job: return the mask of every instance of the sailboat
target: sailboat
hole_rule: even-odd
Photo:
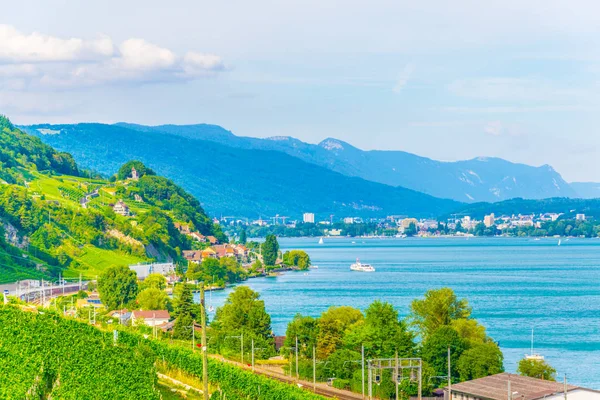
[[[214,275],[213,277],[213,281],[209,295],[209,304],[208,311],[212,313],[215,310],[213,305],[212,304],[212,292],[214,289]]]
[[[318,243],[320,244],[324,244],[323,237],[321,237]]]
[[[534,350],[534,330],[532,327],[531,334],[531,353],[527,355],[526,353],[525,358],[525,359],[530,360],[535,360],[540,361],[544,360],[544,356],[535,353]]]
[[[559,239],[558,244],[559,247],[561,244],[561,239]]]

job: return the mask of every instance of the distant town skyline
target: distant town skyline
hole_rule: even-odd
[[[217,124],[241,136],[292,136],[313,144],[332,136],[362,149],[401,150],[440,160],[451,161],[489,155],[532,165],[550,164],[568,181],[600,181],[596,161],[600,152],[600,136],[595,132],[600,121],[600,56],[600,4],[591,1],[555,2],[537,1],[439,2],[377,1],[367,4],[358,1],[226,3],[181,1],[176,6],[156,1],[141,1],[89,3],[38,0],[5,6],[0,24],[0,113],[8,115],[15,123],[131,122],[155,125],[205,123]]]

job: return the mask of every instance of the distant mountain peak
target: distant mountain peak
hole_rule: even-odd
[[[266,140],[277,141],[291,141],[293,138],[289,136],[273,136],[271,137],[267,137]]]
[[[334,138],[327,138],[320,142],[319,146],[325,149],[330,151],[335,150],[344,150],[348,144],[344,142]]]

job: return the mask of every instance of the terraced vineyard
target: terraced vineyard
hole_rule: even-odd
[[[52,313],[35,311],[27,312],[11,306],[0,306],[0,399],[30,399],[49,398],[73,400],[90,399],[161,399],[156,387],[156,373],[153,363],[152,351],[146,347],[113,346],[112,335],[80,322],[62,318]]]

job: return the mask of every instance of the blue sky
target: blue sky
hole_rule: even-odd
[[[174,1],[22,1],[3,4],[0,20],[0,110],[17,123],[66,123],[86,121],[114,122],[124,121],[148,124],[204,122],[218,124],[239,135],[264,137],[284,134],[315,143],[334,136],[364,149],[402,150],[442,160],[454,160],[493,155],[532,165],[552,164],[568,181],[600,181],[596,160],[600,152],[600,134],[596,131],[600,118],[600,5],[592,1],[359,1]]]

